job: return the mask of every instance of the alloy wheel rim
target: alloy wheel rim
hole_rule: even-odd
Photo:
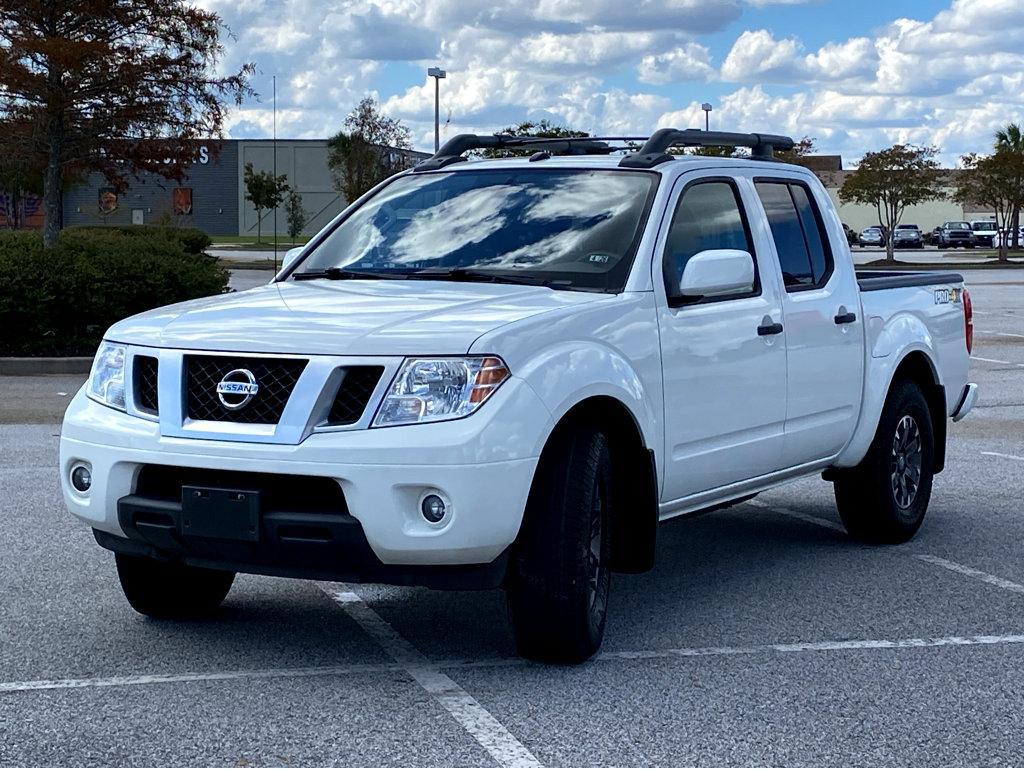
[[[917,496],[920,484],[922,465],[922,444],[920,430],[914,418],[905,414],[898,422],[893,440],[890,468],[893,497],[898,507],[905,510],[911,507]]]

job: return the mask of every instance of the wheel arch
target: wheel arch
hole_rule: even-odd
[[[567,432],[583,426],[595,427],[604,433],[609,443],[613,470],[615,495],[612,508],[612,546],[611,565],[614,571],[635,573],[646,571],[653,567],[658,519],[658,480],[655,453],[647,444],[638,420],[624,402],[610,395],[593,395],[578,401],[559,418],[547,437],[535,472],[531,496],[546,462],[557,461],[554,453],[562,444],[561,439]]]
[[[895,383],[904,380],[912,381],[920,387],[929,408],[934,442],[934,473],[940,473],[944,467],[946,448],[947,415],[945,390],[931,350],[922,344],[909,345],[898,354],[868,358],[868,365],[874,369],[869,371],[860,421],[851,440],[834,464],[835,468],[850,468],[859,464],[866,454],[875,435],[884,405]]]

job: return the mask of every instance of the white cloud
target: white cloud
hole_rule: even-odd
[[[715,71],[712,65],[710,51],[703,45],[693,42],[689,42],[658,54],[650,54],[643,56],[638,67],[638,78],[641,82],[653,84],[663,84],[693,80],[708,80],[714,75]]]
[[[761,82],[788,82],[800,76],[800,65],[799,54],[801,47],[798,41],[794,39],[776,40],[770,32],[764,29],[753,31],[744,31],[734,43],[721,68],[721,75],[724,80],[736,82],[752,81]]]
[[[818,137],[819,148],[854,156],[897,140],[939,144],[948,163],[962,152],[987,146],[997,125],[1024,118],[1024,0],[955,0],[931,18],[879,20],[876,12],[866,13],[864,25],[837,33],[829,43],[809,47],[791,28],[763,29],[742,24],[751,6],[798,5],[804,0],[551,0],[502,4],[481,0],[199,0],[222,14],[238,38],[227,42],[226,71],[243,61],[256,61],[263,80],[278,72],[279,135],[322,136],[335,132],[350,109],[365,94],[383,92],[385,109],[411,126],[416,146],[429,148],[433,140],[433,82],[423,79],[410,85],[395,79],[438,62],[450,72],[442,87],[441,114],[447,133],[495,130],[522,120],[544,118],[588,131],[646,133],[657,125],[702,126],[699,102],[710,97],[715,104],[712,121],[721,128],[770,131]],[[270,133],[268,94],[231,116],[238,133]],[[724,30],[730,31],[724,51],[715,54]],[[799,12],[821,16],[819,7]]]

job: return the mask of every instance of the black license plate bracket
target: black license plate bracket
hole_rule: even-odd
[[[260,492],[251,490],[182,486],[182,499],[181,532],[183,536],[225,539],[254,542],[259,540],[260,516]]]

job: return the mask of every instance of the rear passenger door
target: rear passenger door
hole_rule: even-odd
[[[754,191],[748,179],[687,174],[678,181],[669,226],[661,241],[661,263],[654,261],[664,386],[666,472],[661,501],[667,503],[772,472],[780,467],[786,406],[786,373],[785,336],[781,331],[781,291],[775,273],[774,262],[763,238],[755,241],[748,210],[760,217]],[[678,296],[680,279],[688,259],[707,249],[740,249],[753,254],[756,273],[753,290],[733,295],[687,301]]]
[[[833,216],[831,207],[816,195],[825,195],[820,186],[794,175],[754,179],[754,186],[768,219],[784,289],[783,308],[787,356],[787,409],[783,457],[786,466],[791,467],[835,456],[845,445],[855,428],[862,396],[864,356],[864,319],[860,317],[860,297],[851,259],[846,256],[847,246],[832,236],[841,231],[838,223],[826,228],[823,211]]]

